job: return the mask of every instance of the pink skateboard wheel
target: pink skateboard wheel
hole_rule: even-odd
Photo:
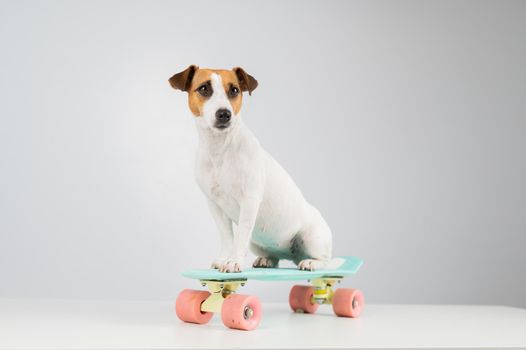
[[[289,304],[294,312],[315,313],[320,305],[312,302],[312,298],[314,293],[314,287],[310,286],[295,285],[291,290],[289,296]]]
[[[178,295],[175,306],[176,314],[182,321],[191,323],[204,324],[210,321],[214,313],[208,312],[201,312],[201,304],[207,299],[211,292],[206,291],[185,289]]]
[[[360,290],[356,289],[351,289],[341,288],[336,290],[333,296],[332,302],[333,310],[337,316],[346,317],[359,317],[363,309],[365,302],[363,294]]]
[[[260,301],[257,297],[246,295],[232,294],[225,299],[222,306],[221,314],[222,320],[225,326],[230,328],[242,330],[254,330],[259,324],[262,314]]]

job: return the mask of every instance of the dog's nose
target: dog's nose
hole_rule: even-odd
[[[218,122],[224,124],[228,123],[231,117],[231,112],[227,109],[223,108],[216,110],[216,118]]]

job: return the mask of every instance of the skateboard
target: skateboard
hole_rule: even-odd
[[[346,276],[355,274],[364,262],[360,259],[350,256],[333,258],[323,270],[306,271],[295,268],[252,268],[236,273],[222,273],[215,269],[196,269],[183,272],[183,276],[199,280],[203,287],[207,287],[209,291],[185,289],[179,293],[175,305],[176,314],[182,321],[191,323],[202,324],[209,322],[214,313],[220,313],[224,325],[229,328],[243,330],[253,330],[259,325],[262,310],[260,301],[256,296],[236,294],[236,290],[244,285],[249,280],[274,281],[287,281],[308,280],[311,285],[293,285],[289,295],[289,305],[294,312],[314,314],[321,304],[331,304],[335,315],[342,317],[359,317],[364,306],[364,295],[359,289],[341,288],[333,290],[333,286],[338,283]]]

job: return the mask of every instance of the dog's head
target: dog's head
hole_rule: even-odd
[[[204,126],[220,132],[225,132],[235,125],[238,121],[242,103],[242,92],[247,90],[250,94],[258,85],[256,80],[241,68],[237,67],[230,70],[201,69],[193,64],[183,71],[172,76],[169,80],[170,85],[175,89],[188,92],[188,99],[189,107],[194,116],[199,117],[200,121]]]

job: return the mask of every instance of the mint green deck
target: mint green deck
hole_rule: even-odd
[[[296,268],[251,268],[239,273],[222,273],[215,269],[196,269],[183,272],[183,276],[195,279],[204,280],[230,281],[239,280],[247,280],[249,279],[271,281],[298,280],[306,280],[327,277],[342,277],[348,275],[355,274],[362,265],[363,261],[357,257],[347,256],[335,258],[331,261],[326,269],[313,271],[303,271]]]

